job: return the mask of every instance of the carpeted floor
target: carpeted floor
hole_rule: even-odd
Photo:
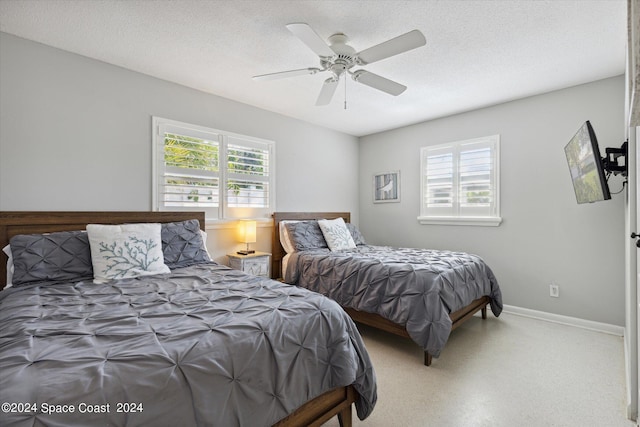
[[[354,426],[407,427],[413,426],[452,427],[527,427],[568,426],[592,427],[634,427],[635,423],[626,419],[626,388],[624,376],[624,345],[621,337],[504,313],[497,319],[490,313],[484,321],[477,315],[453,332],[441,356],[429,367],[425,367],[421,350],[411,341],[364,326],[359,326],[375,368],[378,382],[378,402],[371,416],[361,422],[354,413]],[[335,417],[326,426],[339,426]]]

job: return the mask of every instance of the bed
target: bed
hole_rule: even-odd
[[[272,272],[282,280],[317,292],[336,300],[354,320],[413,340],[424,349],[424,365],[431,365],[433,357],[439,356],[451,332],[480,310],[483,320],[487,315],[487,305],[497,317],[502,311],[501,291],[493,273],[479,256],[460,252],[385,247],[368,245],[355,227],[349,225],[350,212],[276,212],[273,216]],[[313,223],[319,220],[340,220],[344,220],[354,240],[352,248],[333,251],[329,249],[323,240],[323,232]],[[283,242],[282,239],[289,239],[290,233],[297,233],[296,242]],[[287,234],[281,232],[287,226]]]
[[[353,403],[361,420],[369,416],[377,400],[375,374],[362,340],[352,321],[335,302],[311,292],[269,279],[251,276],[211,261],[201,240],[205,214],[190,212],[0,212],[0,248],[11,242],[13,286],[0,291],[0,400],[3,404],[0,425],[32,426],[113,425],[185,425],[318,426],[337,415],[342,426],[350,426]],[[81,263],[86,262],[86,240],[90,241],[90,262],[95,262],[94,237],[112,229],[105,225],[86,233],[80,232],[92,224],[132,224],[162,223],[162,247],[164,262],[174,267],[168,272],[145,276],[127,277],[124,269],[117,270],[121,278],[95,284],[99,272],[93,271],[94,282]],[[0,260],[0,290],[7,282],[7,256],[3,253]],[[119,248],[100,242],[100,247],[108,256],[117,253]],[[42,268],[32,267],[34,257],[41,257]],[[156,245],[146,241],[149,257]]]

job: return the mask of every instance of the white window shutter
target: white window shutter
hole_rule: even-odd
[[[423,182],[423,214],[435,216],[451,216],[455,214],[456,203],[455,202],[456,195],[457,177],[455,174],[455,154],[451,146],[441,146],[434,148],[422,148]]]
[[[487,217],[496,216],[498,191],[497,180],[497,141],[490,138],[483,139],[459,145],[459,167],[458,171],[459,181],[458,188],[459,210],[459,216],[468,217]]]
[[[459,223],[464,222],[470,224],[475,220],[482,225],[498,225],[500,221],[499,196],[499,135],[421,148],[421,192],[422,200],[419,220],[424,223]]]
[[[271,144],[244,138],[228,137],[226,147],[226,180],[227,184],[225,198],[229,216],[234,217],[241,217],[243,211],[251,208],[254,212],[253,216],[259,217],[269,215],[273,191],[271,187],[273,173],[272,168]]]
[[[153,203],[156,210],[194,210],[205,211],[207,218],[213,219],[240,218],[256,218],[268,216],[275,208],[274,142],[159,118],[153,117]]]

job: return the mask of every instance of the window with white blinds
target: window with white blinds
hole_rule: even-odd
[[[157,210],[194,210],[205,211],[207,218],[216,219],[258,217],[268,216],[274,209],[275,182],[274,171],[274,142],[160,118],[153,117],[153,130],[154,181],[153,203]]]
[[[421,148],[421,212],[418,218],[421,223],[433,224],[499,225],[501,221],[499,206],[499,134],[486,137]]]

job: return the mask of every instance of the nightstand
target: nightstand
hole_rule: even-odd
[[[229,261],[229,266],[234,269],[240,270],[246,273],[257,276],[270,277],[270,262],[271,254],[263,252],[257,252],[247,255],[243,255],[235,253],[227,254]]]

